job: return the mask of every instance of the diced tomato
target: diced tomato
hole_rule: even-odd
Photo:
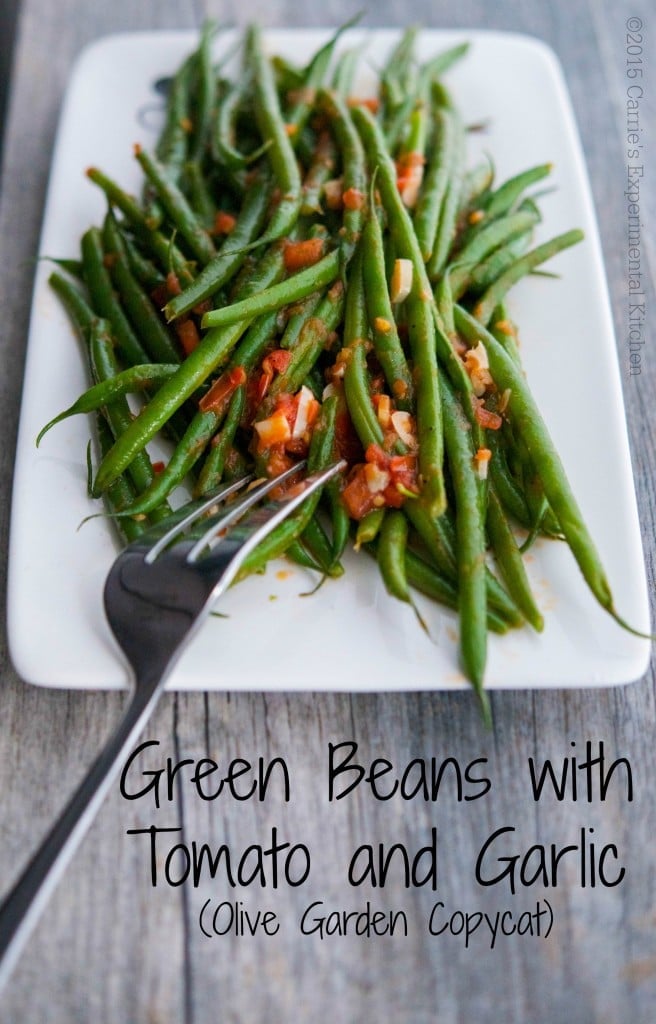
[[[342,201],[344,207],[349,210],[359,210],[363,208],[365,201],[365,196],[363,192],[355,188],[352,187],[343,192]]]
[[[380,100],[376,97],[367,98],[349,97],[347,103],[349,107],[354,107],[363,106],[370,110],[374,114],[378,113],[380,106]]]
[[[372,444],[367,447],[365,454],[365,462],[355,466],[342,493],[343,499],[351,518],[360,519],[375,507],[401,508],[408,492],[419,493],[417,481],[417,461],[415,455],[389,456],[379,445]]]
[[[365,452],[365,461],[377,465],[380,469],[385,470],[389,467],[389,456],[385,453],[381,447],[375,444],[369,444]]]
[[[374,502],[375,496],[368,487],[364,473],[364,465],[358,465],[342,491],[342,499],[351,518],[359,520],[375,507]]]
[[[219,412],[226,401],[231,397],[235,390],[246,382],[247,376],[243,367],[238,366],[224,372],[212,385],[208,391],[200,400],[199,407],[202,412]]]
[[[492,430],[496,430],[500,429],[503,423],[502,417],[496,413],[486,409],[482,401],[478,399],[474,399],[474,414],[479,424],[484,427]]]
[[[296,396],[284,392],[276,397],[275,408],[275,412],[283,415],[289,424],[290,430],[293,429],[296,417],[298,404]]]
[[[166,286],[168,294],[170,297],[179,295],[182,290],[178,276],[174,271],[169,271],[166,278]]]
[[[233,230],[236,223],[236,217],[226,211],[220,210],[215,214],[214,227],[214,234],[221,235],[229,235]]]
[[[198,330],[195,323],[191,319],[186,319],[175,323],[175,330],[185,355],[188,356],[198,345],[200,340]]]
[[[425,158],[421,153],[414,151],[402,155],[396,163],[397,171],[397,187],[405,205],[410,208],[415,207],[423,178],[423,173]]]
[[[351,420],[347,410],[339,410],[336,417],[335,426],[336,447],[340,458],[346,460],[348,464],[352,465],[362,459],[362,446]]]
[[[291,361],[291,351],[283,349],[275,349],[265,357],[262,363],[262,367],[265,372],[271,371],[281,373],[287,369]]]
[[[273,444],[270,448],[267,454],[266,471],[270,477],[274,477],[288,469],[294,464],[294,460],[286,453],[285,448],[283,444]]]
[[[153,288],[150,294],[152,301],[159,310],[166,304],[170,296],[165,282],[163,282]]]
[[[302,241],[285,243],[283,255],[285,268],[289,273],[306,268],[313,265],[319,261],[323,254],[324,244],[322,238],[315,238]]]

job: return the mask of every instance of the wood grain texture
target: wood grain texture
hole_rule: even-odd
[[[166,696],[144,736],[161,744],[148,750],[139,763],[152,770],[165,758],[286,757],[293,791],[288,804],[274,787],[265,802],[201,801],[184,782],[158,812],[145,800],[125,801],[115,786],[55,895],[0,1001],[0,1022],[196,1024],[327,1020],[459,1024],[472,1020],[510,1024],[653,1024],[656,994],[656,716],[653,671],[637,685],[601,690],[493,694],[494,732],[484,733],[468,694],[319,695],[203,694]],[[58,110],[71,62],[85,43],[112,30],[198,25],[207,12],[240,23],[258,17],[266,24],[328,24],[342,22],[358,5],[334,0],[304,10],[286,0],[221,3],[113,0],[111,4],[22,0],[8,116],[0,209],[0,307],[3,311],[0,415],[2,419],[0,537],[5,560],[14,449],[32,272]],[[655,29],[650,0],[631,3],[504,0],[498,4],[383,0],[365,17],[365,24],[493,27],[536,34],[552,45],[562,61],[578,119],[598,211],[615,323],[647,562],[654,596],[656,354],[646,346],[641,376],[629,378],[626,357],[627,288],[626,273],[624,21],[639,16],[652,36]],[[123,699],[117,694],[47,692],[25,686],[9,665],[4,633],[0,653],[0,889],[6,889],[116,720]],[[575,842],[581,826],[593,828],[599,843],[616,842],[627,870],[618,889],[580,889],[572,875],[564,886],[546,892],[558,918],[550,940],[508,939],[491,951],[482,941],[466,951],[458,938],[428,936],[423,925],[435,900],[462,911],[528,908],[544,890],[529,890],[513,899],[475,884],[472,867],[484,837],[505,824],[517,826],[518,844]],[[232,890],[222,881],[152,889],[143,839],[125,833],[152,824],[182,827],[185,842],[229,843],[238,852],[279,830],[281,839],[308,844],[313,854],[311,881],[299,889]],[[436,803],[373,800],[361,791],[334,805],[327,804],[325,773],[327,744],[357,740],[362,761],[383,755],[401,767],[416,757],[456,758],[462,765],[485,756],[493,791],[484,799],[459,803],[447,789]],[[604,743],[607,758],[629,757],[634,772],[635,800],[628,805],[612,787],[604,804],[530,799],[526,759],[564,756],[587,740]],[[422,889],[349,890],[345,882],[349,855],[360,842],[404,841],[412,851],[427,843],[433,825],[439,830],[439,894]],[[366,901],[407,911],[409,935],[374,939],[301,937],[295,923],[309,902],[322,899],[328,908],[356,909]],[[233,897],[253,908],[278,910],[283,926],[276,937],[204,939],[195,920],[205,899]],[[654,169],[643,181],[647,307],[654,316]],[[654,138],[654,82],[643,110],[645,135]]]

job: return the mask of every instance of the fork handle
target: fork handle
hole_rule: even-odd
[[[0,990],[8,978],[24,946],[62,873],[92,822],[117,772],[117,768],[123,754],[133,745],[151,713],[163,687],[163,676],[156,674],[148,686],[143,679],[134,692],[120,722],[49,832],[0,906]]]

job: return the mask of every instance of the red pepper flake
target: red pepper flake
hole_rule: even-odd
[[[154,474],[157,475],[161,474],[165,468],[165,463],[162,461],[157,461],[152,464],[152,469]]]
[[[199,401],[199,407],[202,412],[219,412],[226,401],[234,393],[237,388],[246,383],[247,377],[245,370],[241,365],[224,372],[212,385],[208,391]]]
[[[284,246],[283,256],[285,268],[289,273],[306,268],[315,264],[320,260],[323,254],[324,244],[322,239],[318,238],[314,238],[303,241],[293,242],[287,241]]]

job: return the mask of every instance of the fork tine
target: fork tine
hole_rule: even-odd
[[[334,476],[346,467],[346,462],[341,460],[323,471],[306,478],[302,483],[298,492],[292,496],[257,506],[224,536],[214,548],[211,554],[200,563],[212,570],[212,562],[222,563],[223,570],[212,596],[214,600],[230,586],[248,556],[263,539],[267,536],[313,493],[322,487]],[[187,556],[187,561],[197,561],[199,555],[216,533],[216,522],[194,546]]]
[[[212,525],[207,528],[187,556],[187,561],[191,562],[195,561],[211,539],[218,533],[234,523],[251,508],[257,504],[269,493],[287,479],[305,468],[306,462],[302,460],[289,469],[253,488],[238,501],[234,502],[225,513],[218,518],[213,520]]]
[[[138,539],[139,546],[148,546],[149,549],[145,557],[146,562],[151,563],[175,538],[179,536],[208,510],[217,504],[221,503],[233,494],[251,482],[253,475],[249,474],[221,487],[210,494],[190,504],[185,505],[149,530]],[[150,543],[154,538],[154,543]]]

